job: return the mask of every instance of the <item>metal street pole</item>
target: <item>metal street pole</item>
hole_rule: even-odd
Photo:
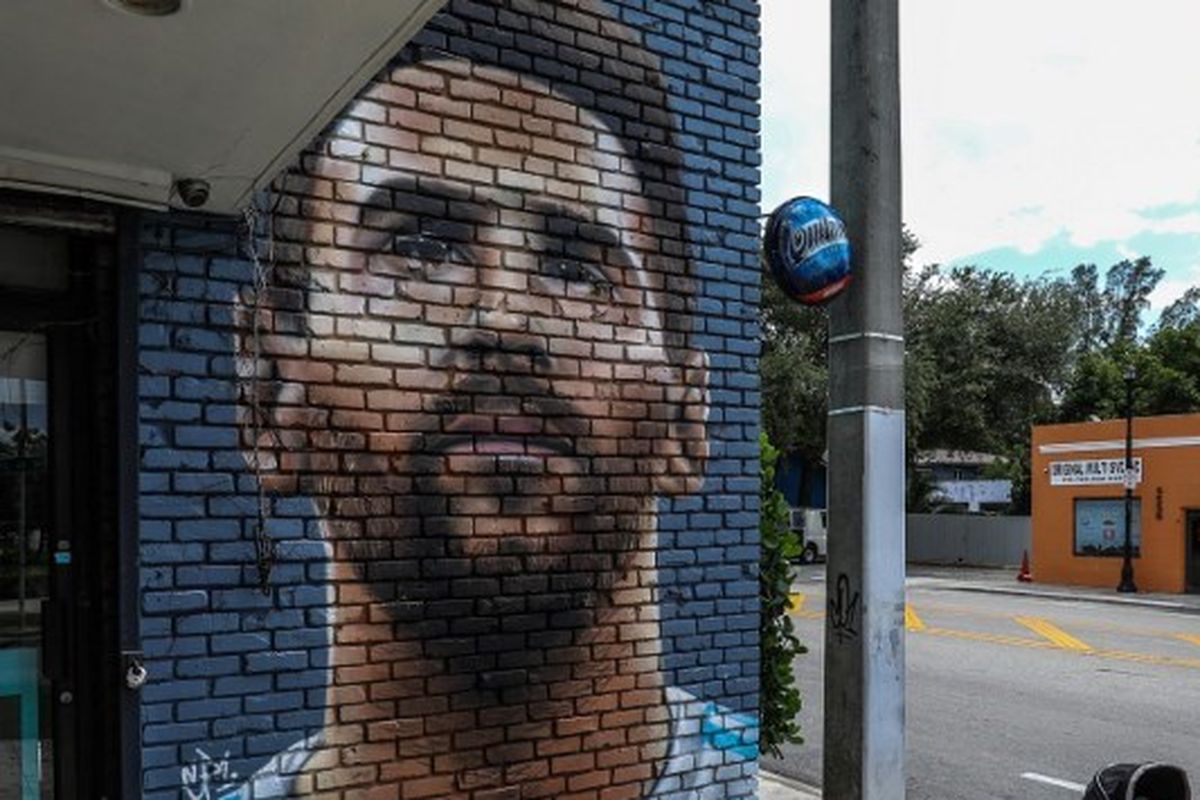
[[[898,0],[835,0],[832,4],[831,203],[845,221],[853,252],[854,284],[830,305],[829,524],[825,673],[823,796],[829,800],[901,800],[905,794],[904,745],[904,542],[904,424],[900,138]]]
[[[1124,493],[1124,536],[1123,559],[1120,582],[1116,590],[1121,593],[1137,593],[1137,588],[1134,579],[1134,570],[1132,560],[1132,502],[1134,485],[1132,452],[1133,404],[1133,388],[1136,375],[1133,366],[1127,366],[1124,376],[1126,388],[1125,406],[1126,426]]]

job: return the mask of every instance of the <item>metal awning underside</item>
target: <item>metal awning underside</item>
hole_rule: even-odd
[[[142,16],[119,9],[109,0],[6,0],[0,3],[0,185],[94,197],[123,203],[154,206],[183,205],[171,188],[178,179],[203,179],[212,187],[203,210],[230,213],[244,205],[253,191],[268,182],[439,9],[445,0],[185,0],[179,13],[163,17]]]

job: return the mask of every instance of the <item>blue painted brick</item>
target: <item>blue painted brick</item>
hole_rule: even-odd
[[[323,647],[328,645],[332,638],[328,631],[320,629],[305,628],[307,629],[287,630],[280,631],[274,634],[274,647],[281,649],[291,649]]]
[[[256,588],[246,588],[237,589],[214,589],[211,593],[213,610],[245,610],[271,607],[272,601],[270,597],[266,597]]]
[[[139,586],[143,589],[159,589],[170,588],[174,586],[174,573],[172,568],[168,567],[161,567],[153,568],[143,567],[139,572]]]
[[[268,733],[248,736],[246,742],[248,754],[256,754],[273,755],[286,749],[297,742],[297,735],[293,732],[285,732],[283,733]]]
[[[173,380],[173,392],[175,397],[186,400],[232,400],[236,398],[237,389],[230,381],[191,377],[180,377]],[[224,350],[228,351],[232,344],[227,340],[224,344]]]
[[[145,517],[174,519],[202,517],[205,512],[204,499],[200,497],[169,494],[167,495],[142,495],[139,502],[141,514]]]
[[[176,705],[176,715],[178,720],[182,722],[205,719],[214,719],[240,714],[242,703],[241,698],[207,698],[199,701],[182,702]],[[222,735],[219,729],[214,725],[214,734]]]
[[[269,715],[256,715],[248,714],[215,720],[213,724],[213,731],[216,736],[239,736],[249,733],[263,733],[275,731],[277,727],[275,718]]]
[[[270,675],[246,675],[238,673],[219,677],[214,681],[212,692],[215,697],[262,695],[269,692],[272,686],[272,680]]]
[[[188,451],[169,448],[152,448],[143,450],[143,466],[148,469],[206,469],[209,464],[209,454],[202,451]]]
[[[324,716],[324,710],[320,708],[307,708],[277,715],[276,724],[279,730],[300,730],[317,728],[323,724]]]
[[[180,426],[175,429],[175,444],[180,447],[191,447],[198,448],[213,447],[222,448],[233,447],[237,445],[239,435],[237,427],[198,425],[193,426]]]
[[[169,475],[143,472],[139,474],[139,492],[146,493],[162,493],[170,491],[170,479]]]
[[[176,569],[176,582],[179,587],[195,587],[236,586],[242,582],[242,571],[240,567],[203,564],[181,566]]]
[[[178,760],[175,747],[171,746],[162,746],[158,747],[146,747],[141,750],[141,763],[144,768],[149,768],[162,767],[168,765],[176,765]],[[178,766],[172,766],[173,769],[177,775]]]
[[[245,656],[247,671],[251,673],[262,672],[300,671],[308,666],[308,653],[304,651],[268,651],[252,653]]]
[[[174,329],[173,344],[179,351],[189,351],[212,352],[225,354],[230,352],[233,345],[231,337],[226,332],[197,327],[182,327]]]
[[[305,611],[298,609],[268,609],[243,612],[241,618],[243,630],[252,631],[278,630],[299,628],[306,625]]]
[[[258,694],[249,695],[244,698],[245,709],[248,713],[260,714],[290,709],[301,706],[304,702],[304,694],[300,691],[292,691],[294,692]]]
[[[142,594],[142,606],[144,611],[149,614],[164,612],[190,611],[205,608],[208,604],[208,593],[200,590],[189,590],[185,591],[146,592]]]
[[[208,648],[208,640],[204,637],[185,637],[178,636],[167,639],[147,639],[143,641],[143,652],[147,658],[172,657],[176,658],[206,655]]]
[[[203,520],[183,520],[176,523],[175,528],[176,538],[182,541],[230,541],[239,539],[242,535],[240,522],[232,519],[205,519]],[[212,555],[214,560],[218,560],[214,551]]]
[[[193,741],[203,738],[207,732],[207,722],[190,722],[161,725],[147,725],[143,727],[143,741],[149,744],[157,744],[161,743]]]
[[[183,635],[220,633],[237,630],[240,624],[240,616],[232,613],[205,613],[175,617],[174,622],[176,633]]]
[[[324,671],[319,669],[311,669],[303,671],[279,673],[275,677],[276,685],[281,689],[295,689],[324,688],[327,682]]]
[[[183,677],[211,677],[235,675],[241,672],[241,663],[238,656],[216,656],[203,658],[194,658],[183,660],[176,665],[176,673]]]
[[[211,641],[211,647],[214,654],[254,652],[269,650],[271,645],[271,639],[269,635],[256,633],[231,633],[214,634]]]
[[[198,375],[206,375],[208,370],[208,356],[193,354],[184,354],[173,351],[143,351],[139,358],[139,363],[142,369],[154,374],[165,375],[179,375],[183,374]]]
[[[204,413],[204,423],[212,425],[228,425],[240,423],[242,418],[241,412],[236,405],[224,404],[215,404],[211,403],[205,406]]]
[[[175,473],[173,480],[175,490],[179,492],[203,494],[224,493],[230,493],[234,491],[234,485],[233,476],[227,473],[212,472],[198,473],[184,473]]]
[[[141,689],[141,700],[143,704],[155,703],[207,697],[209,692],[208,682],[203,680],[184,680],[174,679],[166,682],[148,683]]]

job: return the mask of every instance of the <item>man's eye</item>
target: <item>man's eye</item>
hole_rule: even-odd
[[[612,283],[602,269],[595,264],[565,259],[549,259],[546,263],[545,272],[548,276],[560,278],[568,282],[588,284],[596,290],[606,292],[612,290]]]
[[[393,241],[393,251],[396,255],[433,264],[449,263],[468,264],[473,263],[469,248],[459,243],[426,236],[396,236]]]

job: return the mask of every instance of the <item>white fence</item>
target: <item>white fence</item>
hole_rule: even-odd
[[[984,516],[961,514],[908,514],[906,522],[907,561],[915,563],[1002,567],[1019,565],[1023,552],[1031,547],[1031,521],[1029,517],[1007,516]]]

